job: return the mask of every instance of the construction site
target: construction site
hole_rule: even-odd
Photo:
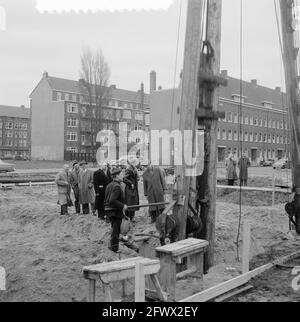
[[[178,302],[182,303],[221,302],[299,302],[300,244],[300,124],[298,49],[295,45],[296,30],[294,21],[297,4],[295,0],[279,0],[274,2],[283,61],[291,132],[291,141],[289,152],[292,165],[291,169],[261,168],[252,167],[249,171],[248,185],[227,186],[226,169],[217,166],[217,125],[226,115],[219,111],[218,88],[227,85],[227,80],[220,74],[220,56],[222,0],[188,0],[184,63],[181,79],[181,103],[179,113],[179,131],[200,130],[204,132],[202,171],[194,176],[187,176],[188,165],[175,165],[175,173],[165,175],[169,191],[163,214],[165,229],[169,217],[176,218],[178,233],[176,241],[172,242],[167,232],[167,245],[162,246],[156,224],[150,222],[148,201],[143,192],[143,179],[139,183],[139,209],[129,232],[120,238],[120,250],[116,253],[109,250],[111,224],[91,215],[77,215],[72,209],[69,216],[58,216],[57,191],[54,178],[59,169],[39,171],[26,169],[17,174],[0,174],[1,191],[0,208],[0,265],[6,270],[6,290],[0,292],[0,302]],[[196,217],[200,219],[201,227],[188,232],[188,223]],[[189,151],[191,157],[195,155],[196,140],[195,135],[184,152]],[[242,134],[242,64],[241,75],[239,123]],[[243,151],[242,138],[239,137],[240,147],[237,153],[241,158]]]

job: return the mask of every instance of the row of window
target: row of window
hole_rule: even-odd
[[[268,120],[267,118],[261,119],[255,118],[252,116],[247,115],[243,115],[241,119],[241,124],[261,127],[270,128],[281,130],[287,130],[288,128],[287,122],[283,121]],[[229,112],[225,112],[225,119],[222,121],[232,123],[239,124],[239,115],[236,113]]]
[[[124,119],[133,119],[133,118],[138,121],[143,121],[144,119],[144,113],[142,112],[133,112],[129,110],[124,110],[124,111],[108,109],[104,109],[102,110],[101,111],[101,118],[107,120],[119,120],[123,118]],[[79,112],[79,108],[78,104],[72,103],[68,103],[67,106],[67,113],[72,114],[78,114]],[[81,109],[81,113],[83,117],[87,117],[87,108],[83,106]],[[150,124],[150,115],[146,114],[145,117],[147,125],[148,124]],[[92,111],[92,115],[95,119],[96,117],[96,110],[95,107]]]
[[[288,138],[283,136],[267,134],[247,132],[242,133],[242,138],[240,138],[239,139],[238,131],[227,130],[222,130],[218,129],[218,140],[233,141],[239,141],[240,139],[244,142],[255,142],[281,144],[288,144]]]
[[[2,144],[5,146],[12,147],[14,146],[15,147],[26,147],[24,148],[28,147],[28,145],[27,140],[17,140],[7,139],[5,143],[6,144]]]
[[[20,123],[6,122],[5,125],[5,129],[10,130],[16,129],[17,130],[27,130],[28,128],[28,124],[26,123]],[[3,124],[1,121],[0,126],[1,129],[3,125]]]
[[[22,138],[27,139],[28,135],[28,133],[26,132],[19,132],[7,131],[5,134],[6,137],[9,138],[14,138],[12,137],[18,138]],[[1,129],[0,131],[0,137],[4,136],[3,135],[3,133]]]
[[[79,103],[84,104],[88,104],[89,102],[89,97],[85,95],[67,93],[59,92],[54,91],[53,94],[52,100],[55,101],[70,101]],[[137,103],[120,101],[121,100],[117,100],[111,99],[108,103],[109,106],[113,107],[133,109],[139,109],[141,108],[141,104]]]

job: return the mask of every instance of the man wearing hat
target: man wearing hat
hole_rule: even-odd
[[[125,200],[121,184],[123,180],[123,176],[122,169],[114,168],[111,173],[113,181],[107,186],[105,194],[105,211],[106,215],[110,220],[112,229],[111,232],[111,238],[110,249],[114,252],[119,252],[119,240],[121,225],[124,213],[127,209],[127,205],[125,204]]]
[[[58,188],[58,203],[61,207],[61,215],[68,215],[68,207],[73,205],[70,197],[71,189],[70,180],[69,167],[68,165],[64,165],[64,169],[59,173],[58,174],[55,181]]]
[[[103,220],[105,219],[105,209],[104,205],[105,197],[105,191],[108,185],[112,181],[110,175],[108,172],[107,164],[105,163],[101,163],[99,169],[94,174],[94,186],[96,195],[96,199],[95,208],[98,212],[98,217]]]
[[[75,205],[76,213],[79,214],[81,209],[79,201],[79,175],[81,170],[78,162],[76,161],[74,161],[73,165],[73,169],[70,176],[70,183],[74,193],[75,201]]]
[[[87,216],[90,212],[90,204],[92,209],[93,213],[95,212],[94,205],[95,207],[95,194],[93,180],[94,182],[94,175],[92,171],[87,168],[88,162],[84,161],[79,164],[82,168],[82,169],[79,174],[79,196],[80,204],[82,205],[83,209],[83,214]]]

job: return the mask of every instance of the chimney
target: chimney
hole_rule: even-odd
[[[251,79],[251,84],[255,86],[257,86],[257,81],[258,80],[254,79],[252,81]]]
[[[281,87],[276,87],[275,90],[276,92],[281,93]]]
[[[43,74],[43,78],[46,79],[49,77],[48,72],[44,72]]]
[[[150,74],[150,93],[154,91],[156,91],[156,78],[157,76],[155,71],[152,71]]]
[[[141,91],[140,89],[141,95],[141,109],[144,109],[144,99],[145,101],[144,92],[144,84],[142,81],[141,86]]]
[[[222,70],[221,72],[221,76],[225,78],[228,77],[228,71],[226,70]]]

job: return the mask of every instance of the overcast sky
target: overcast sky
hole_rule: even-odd
[[[167,11],[102,13],[92,14],[41,14],[36,11],[34,0],[0,0],[0,4],[6,9],[7,27],[5,31],[0,31],[0,105],[29,105],[29,95],[41,78],[45,70],[52,76],[78,80],[79,76],[81,51],[83,47],[102,48],[104,54],[111,67],[111,83],[125,89],[138,90],[143,80],[147,92],[149,90],[149,72],[155,70],[158,76],[158,84],[165,88],[173,87],[177,34],[179,19],[180,0],[174,0],[174,4]],[[280,57],[273,0],[244,0],[244,50],[244,63],[243,74],[245,80],[258,79],[259,84],[272,87],[281,86]],[[227,69],[230,76],[239,77],[239,0],[225,0],[223,4],[222,53],[222,69]],[[178,66],[178,76],[183,64],[183,54],[186,18],[186,0],[183,0]]]

